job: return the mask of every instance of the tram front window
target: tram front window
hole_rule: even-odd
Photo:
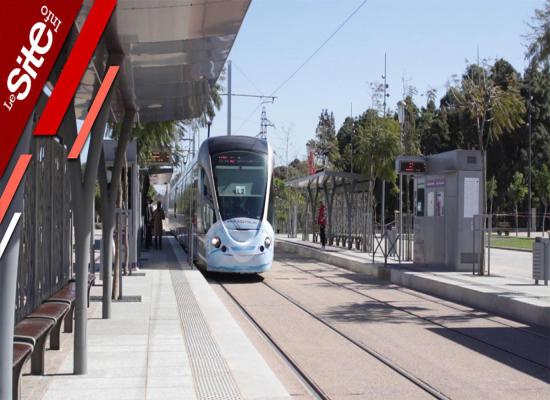
[[[243,151],[231,151],[212,155],[212,162],[214,173],[214,177],[220,211],[222,219],[243,218],[261,219],[263,215],[267,182],[267,155]]]

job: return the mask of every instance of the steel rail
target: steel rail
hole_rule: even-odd
[[[269,344],[281,359],[286,363],[289,368],[304,386],[305,388],[314,399],[319,400],[330,400],[330,398],[308,374],[300,368],[297,362],[286,352],[282,348],[276,341],[256,320],[236,298],[219,279],[214,280],[224,291],[245,317]]]
[[[279,295],[284,298],[295,306],[345,339],[373,357],[409,381],[435,398],[441,400],[450,400],[451,398],[416,376],[410,372],[401,367],[396,363],[375,350],[346,334],[328,322],[323,318],[311,311],[291,297],[283,293],[264,281],[263,284]]]
[[[421,316],[413,312],[385,301],[366,294],[360,291],[346,286],[315,274],[309,271],[305,270],[287,262],[284,262],[284,264],[295,269],[308,274],[333,285],[350,291],[376,302],[387,306],[391,308],[405,313],[416,318],[440,327],[488,346],[492,348],[503,352],[523,360],[545,369],[550,370],[550,366],[531,359],[481,339],[455,328],[451,328],[430,318]],[[547,336],[535,332],[525,331],[531,334],[547,338]],[[505,324],[501,325],[510,326]],[[338,267],[330,266],[336,268]],[[440,304],[442,303],[434,302]],[[521,328],[517,328],[520,329],[525,330]]]

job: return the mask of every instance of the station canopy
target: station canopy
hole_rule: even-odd
[[[334,186],[335,188],[340,187],[354,183],[357,191],[361,189],[366,185],[368,181],[366,177],[360,174],[345,172],[324,170],[314,174],[290,179],[284,184],[288,187],[291,187],[299,189],[303,188],[304,189],[313,187]]]
[[[117,90],[111,108],[112,115],[117,122],[122,116],[124,109],[135,109],[140,123],[159,121],[184,120],[200,116],[208,99],[209,88],[216,82],[225,63],[251,0],[228,0],[222,1],[198,0],[119,0],[116,8],[75,97],[76,116],[80,119],[84,118],[101,80],[101,76],[110,58],[121,63]],[[82,27],[93,1],[86,0],[76,22],[78,29]]]

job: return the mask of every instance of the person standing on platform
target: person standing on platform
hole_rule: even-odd
[[[165,214],[160,201],[157,202],[157,207],[153,213],[153,219],[152,217],[153,225],[153,232],[155,245],[155,249],[162,249],[163,222],[162,222],[165,218]]]
[[[325,249],[326,241],[326,234],[325,230],[326,226],[326,212],[324,203],[321,200],[319,207],[318,219],[317,220],[319,226],[322,249]]]
[[[148,251],[152,245],[152,241],[153,219],[153,200],[150,198],[147,199],[147,204],[145,212],[145,246]]]

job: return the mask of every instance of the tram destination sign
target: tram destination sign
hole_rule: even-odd
[[[406,174],[404,175],[413,174],[422,174],[426,172],[426,161],[418,158],[412,159],[398,158],[396,161],[396,169],[399,174]]]

